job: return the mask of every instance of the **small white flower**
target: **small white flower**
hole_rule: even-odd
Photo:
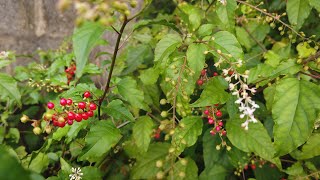
[[[1,51],[0,54],[0,59],[3,59],[8,58],[9,54],[9,52],[5,51]]]
[[[70,179],[71,180],[80,180],[83,178],[80,176],[83,176],[83,172],[82,174],[81,171],[80,167],[76,168],[73,168],[72,166],[72,174],[69,175]]]
[[[221,4],[226,5],[227,4],[227,0],[218,0]]]
[[[229,69],[223,69],[222,72],[223,70],[223,75],[226,75],[224,76],[228,75],[229,71]]]
[[[231,81],[231,77],[227,76],[226,78],[225,76],[225,80],[229,82]]]

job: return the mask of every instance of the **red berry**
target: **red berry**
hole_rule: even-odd
[[[208,118],[208,123],[210,124],[214,124],[214,120],[212,118]]]
[[[53,104],[55,103],[50,102],[49,101],[47,105],[48,109],[53,109],[55,105]]]
[[[213,76],[218,76],[218,74],[219,73],[215,72],[214,71]]]
[[[73,102],[71,98],[69,98],[66,100],[67,104],[68,105],[70,105],[68,106],[72,105]]]
[[[234,73],[233,71],[229,71],[228,74],[231,75]]]
[[[94,114],[93,111],[88,111],[87,114],[89,117],[93,117]]]
[[[211,130],[210,133],[211,135],[215,135],[217,133],[213,130]]]
[[[78,123],[79,122],[82,120],[82,114],[77,114],[75,115],[75,119]]]
[[[256,169],[256,165],[255,164],[251,164],[251,169],[254,170]]]
[[[62,128],[63,127],[66,125],[65,121],[61,122],[59,120],[57,125]]]
[[[51,119],[53,120],[51,121],[56,121],[57,119],[56,114],[53,114]]]
[[[84,102],[79,102],[78,105],[79,110],[80,109],[84,109],[86,107],[86,103]]]
[[[73,120],[69,120],[66,122],[70,125],[74,124],[73,123]]]
[[[216,131],[220,131],[221,130],[220,126],[216,126],[215,130],[216,128]]]
[[[160,139],[160,133],[155,133],[154,136],[155,139]]]
[[[224,137],[227,133],[224,129],[221,133]]]
[[[58,126],[58,121],[57,120],[53,120],[53,126]]]
[[[216,116],[221,117],[222,115],[222,113],[219,109],[216,113]]]
[[[92,95],[91,94],[89,91],[85,91],[87,92],[84,92],[83,96],[86,98],[88,98]]]
[[[248,169],[248,165],[245,165],[244,168],[246,171]]]
[[[82,114],[82,118],[85,120],[87,120],[89,117],[87,113],[86,112]]]
[[[204,114],[208,115],[209,114],[209,110],[205,110],[204,113]]]
[[[72,69],[69,68],[65,69],[66,74],[67,73],[70,73],[70,70]]]
[[[219,121],[218,124],[219,126],[223,126],[223,122],[221,121]]]
[[[203,76],[206,75],[206,69],[203,69],[201,72],[202,77]]]
[[[96,110],[97,107],[96,104],[92,103],[91,102],[89,106],[90,110],[94,110],[92,111]]]
[[[74,120],[75,118],[75,113],[71,112],[68,112],[67,117],[68,115],[68,120]]]
[[[63,106],[67,105],[67,100],[65,98],[61,98],[60,101],[60,105]]]
[[[216,107],[220,105],[218,104],[214,104]]]
[[[197,84],[200,86],[204,84],[202,83],[204,83],[202,79],[198,79],[200,80],[197,80]]]

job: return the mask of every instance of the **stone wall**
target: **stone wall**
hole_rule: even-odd
[[[39,48],[46,50],[56,48],[60,45],[64,38],[72,34],[74,26],[73,24],[75,13],[71,10],[67,11],[62,14],[57,11],[55,4],[58,0],[0,0],[0,18],[1,16],[0,25],[0,51],[12,50],[19,54],[28,54],[33,52]],[[23,65],[28,63],[28,59],[17,59],[17,62],[11,66],[15,66],[16,64]],[[7,71],[12,71],[10,67]]]

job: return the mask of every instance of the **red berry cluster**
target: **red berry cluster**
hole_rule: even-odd
[[[71,66],[66,68],[65,71],[68,81],[68,86],[70,82],[73,78],[74,78],[76,69],[76,65],[75,64],[71,64]]]
[[[56,111],[51,117],[47,117],[46,120],[51,121],[52,119],[53,126],[63,127],[67,124],[72,125],[74,121],[80,122],[94,116],[94,112],[97,108],[96,104],[92,102],[80,102],[76,103],[70,98],[66,99],[61,97],[60,101],[60,105],[63,107],[64,111],[60,113]],[[89,91],[85,91],[83,95],[84,99],[88,99],[91,97],[91,93]],[[55,105],[54,103],[50,102],[47,105],[48,109],[54,109]]]
[[[155,129],[154,136],[155,139],[160,139],[161,135],[161,130],[159,127],[156,131]]]
[[[222,136],[226,135],[226,132],[223,127],[224,126],[224,122],[223,124],[222,120],[217,120],[222,116],[222,112],[216,108],[220,104],[215,104],[216,107],[212,107],[208,106],[203,112],[203,113],[206,117],[208,119],[208,123],[215,126],[213,128],[210,132],[213,136],[214,135],[217,133],[218,133]]]
[[[197,83],[200,87],[201,86],[205,83],[204,82],[208,80],[207,71],[207,69],[203,69],[201,72],[201,76],[200,77],[197,81]],[[215,73],[214,71],[213,76],[218,76],[219,75],[216,71]]]

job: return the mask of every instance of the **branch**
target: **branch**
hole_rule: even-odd
[[[112,60],[109,74],[108,75],[107,84],[106,84],[104,92],[102,96],[99,100],[98,107],[98,117],[100,121],[101,119],[101,108],[102,102],[103,102],[105,98],[107,93],[109,92],[111,79],[113,71],[115,64],[115,63],[119,49],[119,47],[122,35],[123,35],[124,30],[126,26],[130,20],[129,21],[125,15],[125,17],[124,21],[121,27],[119,32],[118,33],[117,31],[118,35],[114,51],[112,58]]]
[[[303,61],[303,64],[306,64],[311,61],[315,60],[320,57],[320,51],[317,52],[317,53],[309,57]]]

